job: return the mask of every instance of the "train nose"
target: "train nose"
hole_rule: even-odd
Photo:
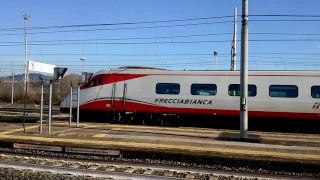
[[[70,99],[70,94],[68,94],[63,100],[60,104],[60,112],[63,113],[69,113],[70,109],[70,101],[69,103]]]

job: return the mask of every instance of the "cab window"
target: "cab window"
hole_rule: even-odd
[[[86,84],[84,88],[89,88],[97,85],[96,82],[97,78],[94,78]]]
[[[98,85],[101,85],[102,83],[102,78],[104,77],[100,76],[98,78]]]

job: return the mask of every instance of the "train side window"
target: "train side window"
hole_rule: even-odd
[[[269,95],[272,97],[279,97],[290,98],[294,98],[298,97],[298,87],[295,85],[270,85],[269,88]]]
[[[320,98],[320,86],[312,86],[311,89],[311,96],[314,98]]]
[[[230,84],[229,86],[229,90],[228,92],[230,96],[240,96],[240,84]],[[248,95],[249,97],[253,97],[256,96],[257,92],[257,88],[256,85],[250,84],[248,84]]]
[[[156,93],[159,94],[179,94],[180,92],[180,84],[176,83],[160,83],[156,84]]]
[[[87,83],[84,88],[89,88],[95,86],[96,86],[96,79],[98,78],[93,78],[89,83],[88,81],[88,85]]]
[[[217,88],[216,84],[192,84],[191,87],[191,94],[194,95],[200,95],[215,96],[217,93]]]

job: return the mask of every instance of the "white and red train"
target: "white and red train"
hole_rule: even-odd
[[[239,117],[240,113],[240,71],[204,71],[170,70],[142,67],[122,67],[114,69],[102,70],[93,75],[86,83],[81,86],[80,97],[80,118],[84,117],[88,118],[110,118],[122,121],[131,121],[143,117],[144,121],[148,123],[163,120],[166,122],[174,121],[178,118],[194,115],[205,117],[220,116],[226,117],[227,116]],[[306,119],[320,119],[320,71],[248,71],[248,103],[247,105],[249,118],[283,118]],[[60,106],[62,112],[69,112],[70,104],[70,93],[63,101]],[[76,108],[76,102],[73,102],[73,108]],[[75,94],[72,99],[77,99]]]

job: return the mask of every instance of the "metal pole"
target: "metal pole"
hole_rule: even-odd
[[[80,99],[80,84],[78,84],[77,93],[77,118],[76,127],[78,127],[79,121],[79,116],[80,112],[79,114]]]
[[[25,88],[24,99],[24,108],[23,123],[23,128],[24,132],[26,132],[25,125],[26,111],[27,97],[28,86],[27,85],[25,86],[26,90]],[[27,71],[28,73],[28,69],[27,67]],[[27,65],[28,67],[28,62]]]
[[[231,45],[230,58],[231,58],[230,61],[231,59],[230,64],[230,70],[233,70],[233,48],[234,44],[233,46],[234,43],[232,39]]]
[[[28,78],[28,69],[27,52],[27,21],[31,18],[26,14],[24,15],[25,23],[25,55],[24,53],[25,57],[25,67],[24,72],[25,70],[24,88],[25,92],[24,93],[24,109],[23,122],[23,126],[24,132],[26,132],[25,127],[25,122],[26,106],[27,100],[28,84],[27,86]]]
[[[73,94],[73,89],[72,84],[71,82],[70,95],[70,105],[69,120],[69,127],[71,127],[72,117],[72,110],[73,102],[72,98]]]
[[[13,104],[14,96],[14,62],[13,60],[12,67],[12,90],[11,97],[12,95],[11,100],[11,104]]]
[[[52,83],[54,83],[50,81],[49,97],[49,113],[48,128],[48,134],[52,133],[51,132],[51,127],[52,113]]]
[[[216,60],[218,53],[217,51],[214,51],[215,62],[214,63],[215,65],[214,70],[216,70],[217,62],[217,58]]]
[[[87,59],[85,58],[84,58],[79,59],[83,61],[83,73],[84,71],[84,61]]]
[[[232,51],[231,70],[236,70],[236,43],[237,27],[237,7],[235,7],[234,12],[234,33],[232,47]]]
[[[58,101],[60,101],[60,94],[61,90],[60,85],[61,85],[59,80],[58,85]]]
[[[29,17],[26,13],[24,16],[25,24],[25,51],[24,55],[25,59],[25,65],[24,74],[25,72],[24,81],[24,90],[27,91],[27,87],[26,89],[28,78],[28,76],[27,67],[28,69],[27,65],[28,67],[27,62],[27,23],[30,18],[30,15]]]
[[[40,107],[40,134],[44,133],[43,132],[43,85],[44,87],[43,82],[41,82],[41,99],[40,104],[41,102]]]
[[[240,89],[240,94],[241,92],[240,101],[240,139],[246,139],[247,137],[248,123],[248,115],[247,108],[248,104],[247,100],[248,88],[248,81],[247,83],[248,77],[248,0],[242,0],[242,25],[241,52],[241,68]]]

